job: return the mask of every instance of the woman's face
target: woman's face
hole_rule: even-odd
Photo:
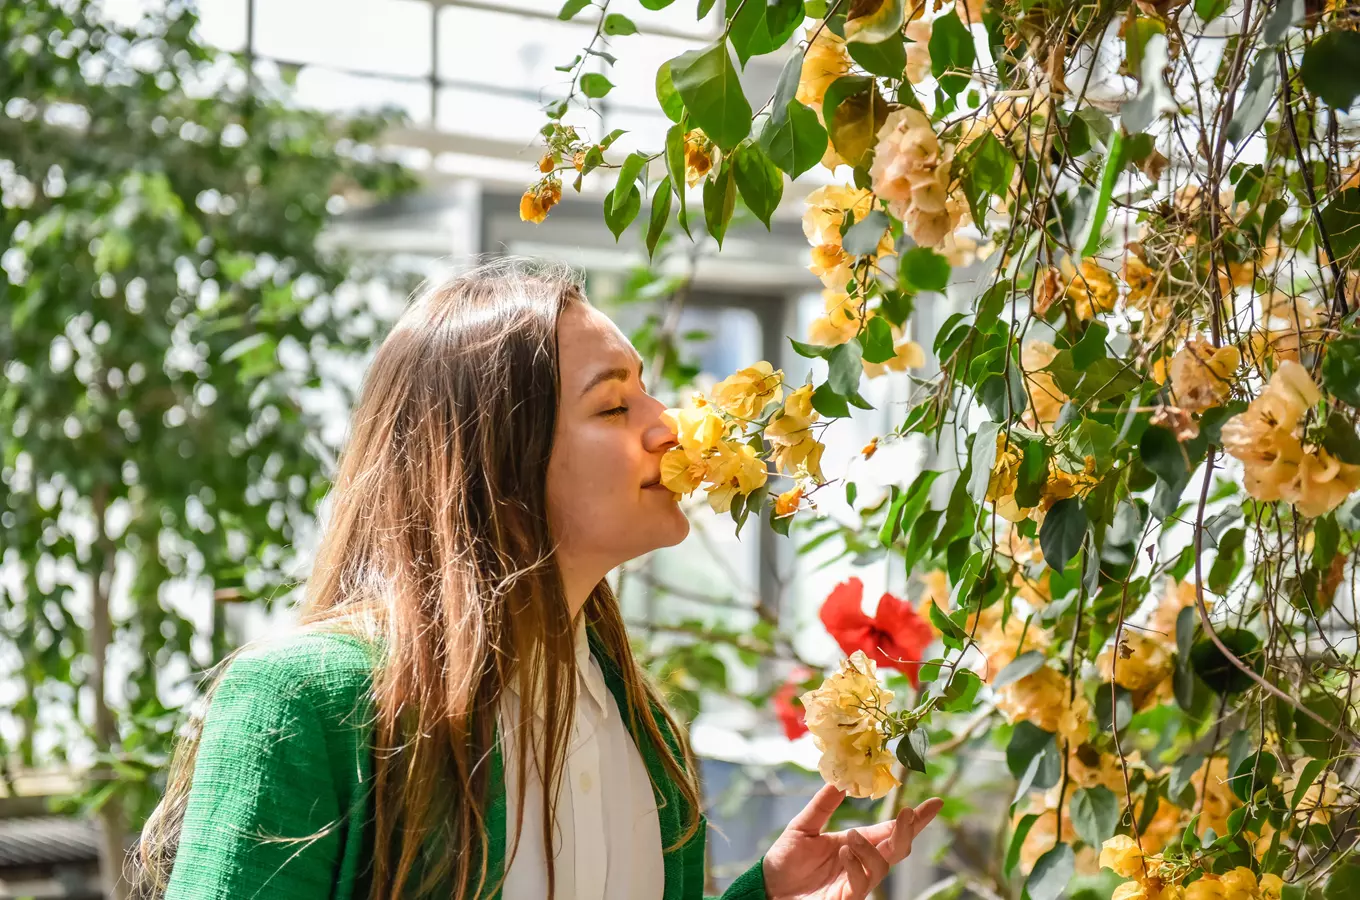
[[[655,549],[680,543],[690,527],[674,495],[659,483],[660,461],[666,450],[675,445],[673,433],[659,418],[665,406],[647,394],[641,379],[642,359],[611,319],[584,302],[573,302],[561,315],[558,326],[560,396],[555,435],[548,469],[547,494],[549,525],[558,546],[558,557],[565,574],[597,582],[612,568]]]

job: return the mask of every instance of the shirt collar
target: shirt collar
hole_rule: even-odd
[[[597,706],[601,721],[609,717],[609,693],[599,666],[592,657],[584,615],[578,615],[574,631],[574,654],[577,675],[578,697],[586,697]],[[534,714],[540,719],[545,717],[545,699],[540,693]],[[512,677],[506,688],[520,698],[516,682]]]

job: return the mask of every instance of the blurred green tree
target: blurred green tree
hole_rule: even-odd
[[[317,361],[368,343],[336,291],[354,276],[350,259],[319,240],[332,214],[347,203],[387,198],[414,187],[411,174],[373,153],[372,142],[395,118],[386,112],[343,120],[290,106],[286,88],[261,84],[246,60],[210,50],[197,39],[193,9],[173,2],[129,29],[110,23],[90,0],[28,0],[0,10],[0,359],[5,378],[0,400],[4,455],[0,470],[0,641],[7,645],[0,681],[13,681],[19,697],[0,736],[0,772],[93,757],[82,801],[102,822],[105,869],[160,793],[155,777],[180,719],[171,673],[197,674],[227,650],[223,602],[268,602],[287,593],[292,544],[326,490],[328,449],[317,440],[321,429],[300,399],[323,384]],[[44,743],[40,724],[67,732]]]

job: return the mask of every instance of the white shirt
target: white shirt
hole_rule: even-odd
[[[663,857],[656,803],[644,761],[592,655],[582,619],[575,636],[578,695],[569,749],[557,804],[557,825],[553,832],[557,900],[660,900],[664,890]],[[547,870],[542,828],[544,814],[542,777],[531,755],[527,765],[524,819],[518,850],[510,863],[502,893],[506,900],[536,900],[547,897]],[[515,767],[519,698],[513,687],[504,694],[499,709],[507,800],[506,853],[510,852],[517,821],[518,774]]]

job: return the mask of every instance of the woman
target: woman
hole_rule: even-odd
[[[614,325],[589,305],[570,271],[501,259],[465,273],[415,300],[380,347],[366,379],[332,493],[329,521],[308,583],[299,633],[238,652],[214,685],[204,721],[178,751],[165,798],[144,831],[133,879],[139,895],[170,898],[385,898],[398,896],[690,900],[703,895],[705,831],[694,762],[682,732],[632,657],[618,605],[604,577],[614,566],[685,538],[689,526],[673,495],[658,484],[660,458],[675,441],[643,385],[639,355]],[[843,795],[826,787],[791,824],[762,859],[723,895],[730,898],[863,898],[909,850],[914,837],[939,809],[938,799],[871,828],[821,834]]]

